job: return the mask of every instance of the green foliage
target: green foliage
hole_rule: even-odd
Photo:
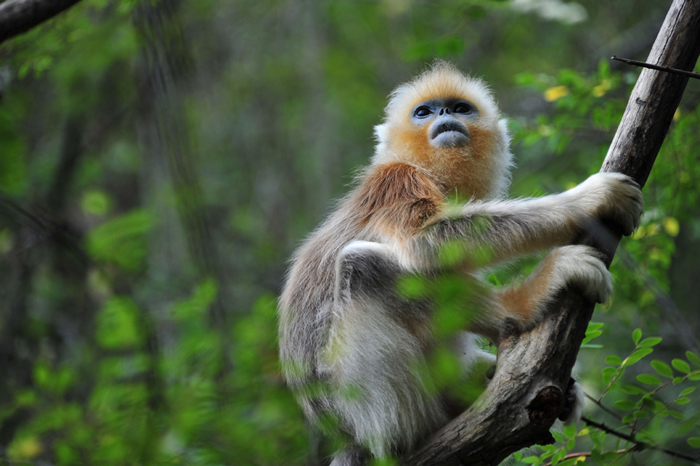
[[[233,338],[234,343],[225,354],[220,332],[207,324],[207,311],[217,293],[215,283],[209,279],[198,286],[189,298],[173,304],[172,309],[179,327],[179,343],[171,354],[157,358],[150,345],[142,311],[129,298],[113,297],[101,312],[98,320],[97,339],[105,352],[81,366],[53,368],[41,360],[34,367],[35,390],[18,393],[14,404],[35,413],[31,422],[19,431],[8,450],[11,457],[18,461],[49,451],[59,464],[125,464],[137,459],[145,465],[172,461],[175,456],[186,462],[224,463],[232,460],[246,464],[278,464],[288,458],[301,457],[305,448],[305,427],[297,407],[288,390],[280,383],[275,348],[275,299],[270,296],[261,297],[250,315],[239,319]],[[77,382],[75,371],[91,371],[94,382],[88,394],[88,403],[83,405],[70,401],[70,390]],[[232,364],[237,370],[222,372],[222,364]],[[50,444],[41,439],[54,438]]]
[[[642,339],[642,331],[636,328],[631,335],[634,346],[627,357],[623,359],[615,355],[606,356],[606,362],[609,366],[602,369],[600,376],[604,388],[594,403],[603,410],[599,414],[607,418],[605,422],[585,419],[586,426],[577,431],[575,424],[565,427],[562,433],[554,433],[557,444],[542,446],[543,453],[538,456],[529,456],[518,460],[525,464],[574,464],[592,459],[595,464],[606,464],[623,460],[638,451],[658,452],[666,449],[663,443],[673,438],[684,437],[688,445],[694,448],[700,448],[699,437],[693,437],[691,433],[700,431],[697,414],[685,413],[674,408],[690,404],[697,385],[687,386],[691,382],[700,380],[700,369],[691,370],[687,361],[677,358],[672,360],[673,369],[663,361],[653,359],[649,364],[662,378],[650,373],[642,373],[635,376],[637,384],[629,384],[630,377],[626,374],[627,369],[643,360],[654,351],[654,347],[662,342],[662,338],[654,337]],[[590,450],[579,455],[574,450],[578,438],[578,443],[585,443]],[[698,356],[688,351],[688,359],[693,360]]]
[[[520,462],[526,464],[573,464],[587,462],[597,464],[658,463],[671,460],[660,451],[672,446],[690,457],[699,454],[676,446],[680,437],[691,447],[700,447],[697,435],[698,415],[695,409],[689,409],[696,386],[688,385],[700,380],[699,359],[693,351],[687,351],[685,359],[667,356],[667,360],[655,359],[646,365],[652,372],[644,370],[644,362],[664,340],[659,337],[643,338],[641,329],[637,328],[632,333],[633,348],[627,355],[609,354],[598,358],[606,361],[597,383],[584,374],[585,388],[597,392],[596,403],[602,408],[589,416],[594,423],[601,416],[605,428],[588,423],[576,436],[582,456],[569,447],[574,436],[569,432],[557,438],[557,445],[543,447],[543,455],[522,458]],[[615,261],[611,270],[617,275],[614,310],[656,315],[656,300],[660,289],[668,289],[668,272],[677,243],[675,239],[682,228],[679,219],[687,211],[695,211],[678,192],[683,189],[681,180],[687,177],[694,179],[694,169],[683,157],[691,150],[687,142],[697,136],[686,133],[678,147],[669,149],[677,136],[676,130],[685,130],[686,121],[694,121],[697,116],[694,112],[686,116],[680,114],[659,158],[671,156],[671,162],[659,170],[656,164],[645,190],[648,201],[642,224],[630,241],[622,242],[626,267]],[[518,75],[518,83],[538,90],[553,106],[553,114],[539,115],[531,122],[515,121],[515,137],[527,146],[542,146],[556,154],[564,154],[574,143],[579,152],[593,151],[594,145],[575,141],[572,136],[585,131],[610,131],[619,121],[626,99],[625,86],[634,81],[632,76],[612,73],[603,61],[595,74],[587,75],[571,70],[562,70],[556,76],[528,73]],[[605,334],[603,323],[590,323],[582,347],[588,350],[606,348],[611,344],[594,345],[589,342]],[[601,161],[598,154],[589,164],[589,172],[597,171]],[[614,344],[610,347],[617,353],[620,344]],[[635,264],[635,269],[629,270],[630,264]],[[687,194],[694,199],[695,192]]]
[[[511,123],[517,166],[511,195],[526,196],[567,189],[598,170],[638,71],[598,59],[614,43],[645,53],[646,44],[629,31],[648,31],[652,12],[668,5],[649,1],[582,2],[589,20],[573,26],[535,12],[522,13],[506,0],[420,2],[408,0],[297,3],[274,0],[203,0],[195,2],[86,0],[41,26],[2,44],[0,87],[0,336],[11,357],[0,369],[0,462],[10,464],[102,465],[201,464],[303,465],[314,462],[338,444],[320,448],[279,373],[275,303],[290,253],[327,213],[331,201],[347,191],[352,172],[372,155],[372,126],[380,123],[388,91],[439,57],[489,81]],[[580,358],[580,382],[607,410],[589,402],[589,417],[629,434],[648,447],[642,451],[603,429],[581,424],[565,429],[541,456],[520,453],[514,457],[524,464],[662,464],[674,461],[651,447],[664,446],[695,457],[700,447],[696,402],[700,358],[676,330],[693,327],[677,316],[698,307],[694,300],[700,225],[697,89],[690,84],[645,189],[646,213],[632,240],[625,240],[611,269],[616,278],[615,299],[588,327]],[[459,273],[433,277],[404,276],[397,289],[405,299],[436,301],[435,335],[446,342],[478,316],[466,312],[482,291],[479,284],[468,289]],[[450,395],[469,404],[484,390],[482,384],[463,382],[458,362],[444,347],[436,347],[428,369],[438,391],[450,387]],[[495,252],[454,243],[439,252],[447,265],[487,263]],[[535,257],[489,273],[489,286],[508,286],[537,266]],[[670,299],[676,303],[676,315],[663,306]],[[468,380],[484,381],[483,368]],[[323,419],[332,431],[338,419]],[[664,338],[643,338],[641,330]],[[355,386],[346,395],[362,396]],[[488,234],[486,221],[476,232]],[[396,464],[387,457],[376,464]]]
[[[135,210],[112,219],[91,230],[87,242],[88,250],[95,260],[116,265],[130,272],[142,270],[146,264],[148,233],[155,227],[155,219],[152,214],[145,210]]]

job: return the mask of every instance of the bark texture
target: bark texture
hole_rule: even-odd
[[[497,371],[491,383],[476,405],[439,431],[422,447],[404,461],[404,465],[496,465],[513,452],[530,445],[552,443],[549,429],[563,406],[564,394],[580,345],[595,305],[586,301],[574,290],[566,290],[541,325],[527,333],[507,336],[499,344],[499,359]],[[689,78],[644,68],[635,87],[601,170],[625,173],[632,177],[642,186],[646,182]],[[700,0],[674,0],[649,55],[647,62],[692,71],[700,53]],[[620,239],[613,224],[607,229],[592,227],[579,242],[595,245],[607,254],[609,265]]]

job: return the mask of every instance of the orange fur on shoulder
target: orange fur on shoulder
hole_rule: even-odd
[[[399,235],[413,235],[431,217],[436,214],[445,202],[444,194],[432,178],[420,169],[406,163],[390,163],[372,166],[351,200],[351,208],[358,214],[362,224],[376,229],[382,233],[392,236]]]

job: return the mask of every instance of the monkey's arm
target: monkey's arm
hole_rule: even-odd
[[[482,266],[571,242],[575,236],[586,223],[604,218],[613,220],[620,225],[624,234],[630,234],[637,226],[642,210],[642,195],[637,184],[628,177],[617,173],[600,173],[592,176],[576,187],[563,193],[539,198],[520,200],[470,202],[454,211],[433,218],[424,228],[419,240],[427,243],[427,249],[435,251],[447,241],[458,239],[464,248],[467,260],[474,259],[476,266]]]

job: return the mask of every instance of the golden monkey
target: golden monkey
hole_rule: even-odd
[[[450,419],[443,400],[425,388],[426,355],[434,343],[431,328],[432,303],[405,299],[394,290],[397,278],[408,273],[430,276],[443,268],[438,259],[439,249],[449,240],[462,246],[466,259],[458,267],[464,274],[464,286],[476,289],[466,310],[476,316],[451,345],[467,371],[476,361],[496,359],[476,346],[476,333],[496,342],[507,321],[523,330],[536,323],[557,292],[568,285],[576,286],[590,299],[602,303],[611,293],[611,278],[598,252],[588,246],[568,245],[586,222],[603,217],[614,219],[628,235],[637,226],[642,210],[641,190],[628,176],[612,173],[597,173],[570,191],[540,198],[505,200],[511,162],[508,132],[491,92],[481,80],[468,77],[446,62],[438,62],[421,75],[391,92],[383,123],[375,128],[376,149],[370,165],[360,175],[356,186],[295,254],[280,301],[280,354],[285,377],[311,421],[327,414],[334,416],[351,441],[334,456],[333,466],[363,465],[370,456],[403,455]],[[518,287],[488,287],[480,276],[481,268],[551,248],[536,270]],[[469,263],[470,253],[486,250],[477,266]],[[456,207],[447,202],[453,197],[470,200]]]

